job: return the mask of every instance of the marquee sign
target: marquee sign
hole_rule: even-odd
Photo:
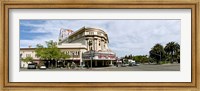
[[[116,60],[116,58],[115,54],[111,54],[101,53],[94,53],[93,56],[94,54],[93,59],[94,60]],[[82,57],[83,57],[83,60],[90,60],[92,55],[93,54],[88,53],[84,53]]]

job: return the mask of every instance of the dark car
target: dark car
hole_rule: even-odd
[[[28,64],[28,69],[36,69],[36,64],[34,63],[30,64]]]
[[[58,68],[64,68],[64,64],[62,62],[58,62],[57,67]]]

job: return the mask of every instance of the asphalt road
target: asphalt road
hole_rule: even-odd
[[[160,65],[150,64],[142,64],[138,66],[134,66],[120,67],[113,66],[111,67],[97,67],[90,69],[92,68],[86,69],[88,68],[81,68],[83,69],[79,68],[71,69],[64,68],[48,69],[43,70],[39,69],[27,69],[21,68],[20,71],[180,71],[180,64],[164,64]]]

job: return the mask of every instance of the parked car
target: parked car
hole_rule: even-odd
[[[136,62],[132,62],[128,64],[130,65],[128,66],[139,66],[141,64]]]
[[[38,66],[34,63],[30,63],[32,64],[28,64],[28,69],[36,69],[36,66]]]
[[[40,68],[41,69],[46,69],[46,66],[45,65],[41,65]]]
[[[64,65],[63,64],[59,64],[58,63],[57,68],[64,68]]]
[[[135,66],[139,66],[141,64],[137,63],[135,64],[133,65]]]
[[[121,64],[121,67],[126,67],[130,64]]]

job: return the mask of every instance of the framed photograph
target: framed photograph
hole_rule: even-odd
[[[164,88],[170,90],[198,90],[199,86],[199,77],[198,44],[199,6],[198,2],[126,2],[117,2],[111,1],[105,2],[101,1],[97,2],[93,2],[85,1],[81,3],[72,1],[62,2],[11,2],[2,1],[2,26],[1,30],[3,38],[1,37],[2,58],[1,65],[3,89],[14,89],[21,88],[25,89],[38,87],[39,88],[55,89],[72,90],[78,90],[82,89],[87,90],[119,90],[119,88],[124,89],[141,90],[150,89],[159,91]]]

